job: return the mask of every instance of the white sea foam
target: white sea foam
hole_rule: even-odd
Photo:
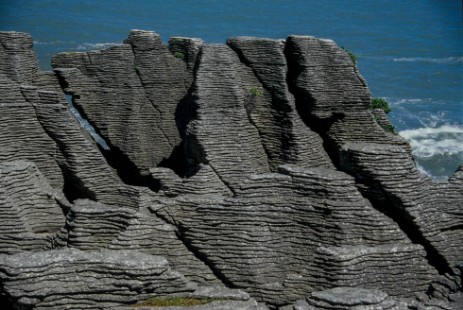
[[[401,58],[394,58],[393,61],[398,62],[425,62],[429,63],[448,64],[463,64],[463,56],[459,57],[436,58],[429,58],[421,57]]]
[[[438,155],[445,155],[454,156],[459,154],[463,154],[463,126],[445,125],[437,128],[423,128],[399,131],[399,134],[403,137],[408,140],[412,147],[415,156],[421,158],[429,158]]]
[[[77,46],[77,49],[80,50],[98,50],[103,49],[114,46],[120,45],[122,43],[107,42],[105,43],[84,43]]]

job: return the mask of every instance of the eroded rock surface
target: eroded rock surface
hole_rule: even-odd
[[[123,304],[131,304],[155,294],[162,295],[173,293],[192,292],[195,288],[179,273],[171,270],[166,259],[134,251],[112,251],[108,250],[96,251],[82,251],[75,249],[64,249],[44,252],[30,253],[26,252],[8,256],[0,256],[0,275],[2,279],[2,288],[17,307],[26,307],[38,309],[61,309],[65,308],[82,309],[109,308]]]
[[[218,299],[196,309],[347,309],[459,309],[463,304],[462,280],[463,236],[463,165],[447,181],[435,182],[417,171],[408,142],[382,128],[389,124],[384,112],[367,110],[371,99],[366,83],[347,53],[330,40],[304,36],[290,36],[285,40],[233,37],[224,44],[207,44],[196,38],[174,37],[165,45],[156,32],[132,30],[124,43],[101,51],[60,53],[52,58],[53,71],[41,72],[38,68],[30,34],[0,31],[0,301],[2,308],[55,309],[128,309],[132,303],[154,296],[214,295]],[[72,115],[65,94],[107,143],[109,148],[99,146]],[[242,289],[231,292],[225,287]]]

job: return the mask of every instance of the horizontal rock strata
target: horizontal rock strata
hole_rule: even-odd
[[[8,298],[18,307],[40,309],[61,309],[65,308],[78,309],[106,309],[123,304],[131,304],[154,295],[165,295],[173,293],[191,292],[195,289],[181,274],[170,269],[167,260],[161,257],[157,257],[132,251],[116,251],[104,250],[96,252],[86,252],[75,249],[65,249],[44,252],[30,253],[26,252],[8,256],[0,256],[0,274],[2,281],[2,288]]]
[[[332,41],[308,36],[290,36],[285,40],[233,36],[224,44],[207,44],[196,38],[173,37],[165,45],[153,31],[132,30],[123,43],[100,51],[60,53],[52,58],[53,71],[39,72],[30,34],[0,31],[0,304],[2,309],[127,309],[134,303],[156,295],[210,297],[221,299],[193,309],[427,309],[460,309],[462,304],[463,210],[463,165],[446,181],[436,182],[418,172],[408,143],[399,136],[384,129],[390,124],[385,113],[368,109],[371,100],[368,87],[348,54]],[[100,136],[97,143],[75,117],[75,108]]]
[[[61,228],[64,222],[64,217],[63,213],[68,204],[66,200],[61,193],[53,189],[37,168],[35,164],[31,162],[21,161],[12,161],[12,162],[2,161],[0,166],[0,254],[11,254],[23,251],[51,249],[54,234]]]
[[[331,287],[339,281],[343,285],[361,285],[371,288],[380,287],[393,296],[411,296],[427,287],[435,272],[427,263],[422,247],[413,245],[394,223],[373,208],[355,189],[353,179],[345,174],[326,168],[304,169],[288,165],[280,167],[280,174],[274,173],[250,176],[241,185],[234,198],[210,197],[206,199],[178,196],[176,202],[161,202],[152,209],[168,220],[177,221],[184,238],[213,269],[219,271],[229,283],[269,302],[289,303],[312,291]],[[332,258],[320,249],[324,246],[342,246],[341,251],[353,250],[359,243],[365,245],[366,253],[352,251],[353,258],[341,254]],[[383,275],[380,270],[390,270]],[[381,259],[387,265],[381,266]]]

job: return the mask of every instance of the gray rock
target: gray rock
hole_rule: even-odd
[[[297,96],[304,99],[303,105],[309,105],[303,109],[312,116],[320,120],[332,118],[338,112],[344,113],[356,111],[364,111],[370,103],[370,95],[366,84],[347,53],[338,47],[332,40],[315,38],[310,36],[297,36],[293,35],[288,37],[287,42],[286,54],[288,58],[290,85]],[[309,115],[302,115],[303,119]]]
[[[34,162],[42,173],[49,181],[52,186],[57,189],[62,189],[64,185],[64,181],[62,172],[56,161],[59,156],[56,151],[56,146],[53,140],[46,132],[38,120],[33,104],[27,100],[22,93],[18,84],[2,75],[3,70],[0,65],[0,94],[0,122],[3,126],[0,126],[0,161],[26,160]]]
[[[106,309],[127,304],[131,304],[154,295],[165,295],[175,293],[185,293],[194,291],[194,287],[179,273],[171,270],[166,259],[133,251],[115,251],[107,250],[96,252],[85,252],[75,249],[66,249],[34,253],[26,252],[8,256],[0,256],[0,274],[2,281],[3,290],[13,305],[18,308],[51,309],[65,308],[76,309],[90,309],[101,308]]]
[[[257,129],[264,148],[268,157],[269,163],[273,171],[276,171],[279,165],[289,163],[305,166],[323,166],[332,167],[331,161],[323,148],[322,139],[305,125],[299,116],[293,95],[290,92],[286,81],[288,73],[286,58],[284,53],[285,45],[284,41],[246,37],[235,37],[227,40],[227,44],[234,49],[241,58],[242,62],[252,69],[254,74],[261,83],[244,85],[246,93],[246,107],[249,118]]]
[[[175,37],[166,45],[152,31],[132,30],[124,44],[99,51],[57,54],[53,59],[54,72],[39,72],[29,34],[0,31],[0,252],[9,255],[0,257],[0,301],[9,296],[16,307],[57,308],[119,308],[155,293],[187,296],[200,286],[196,293],[239,299],[215,301],[199,309],[264,309],[258,302],[289,309],[346,308],[448,309],[460,303],[463,245],[463,165],[448,181],[434,182],[417,171],[408,142],[382,128],[389,123],[386,114],[368,110],[370,96],[366,83],[349,56],[332,41],[305,36],[290,36],[286,41],[243,37],[229,38],[227,45],[205,44],[199,39]],[[74,104],[105,139],[111,149],[101,150],[72,116],[62,92],[72,96]],[[178,274],[152,255],[164,255]],[[243,290],[229,292],[222,284]],[[37,253],[54,247],[69,248]]]
[[[432,278],[436,274],[426,264],[426,254],[421,246],[410,244],[388,244],[374,247],[358,246],[331,247],[327,248],[323,246],[317,249],[318,256],[315,261],[319,263],[324,275],[328,280],[330,285],[337,286],[361,287],[372,289],[379,289],[395,297],[414,297],[416,293],[426,291]],[[397,276],[400,274],[401,279],[399,285]]]
[[[341,151],[342,165],[345,169],[356,176],[367,196],[385,209],[385,212],[398,221],[402,221],[404,230],[406,228],[408,234],[416,238],[415,242],[421,242],[432,255],[437,255],[436,259],[444,271],[461,259],[463,248],[463,240],[461,236],[463,220],[461,193],[462,195],[461,184],[456,176],[451,182],[433,183],[426,177],[420,174],[416,168],[412,158],[408,151],[399,146],[376,144],[345,143]]]
[[[463,181],[458,171],[448,184],[437,184],[421,175],[416,168],[411,152],[411,147],[399,136],[386,132],[374,119],[370,111],[366,110],[370,102],[370,96],[364,80],[346,53],[332,41],[300,36],[290,36],[287,41],[287,53],[289,69],[289,84],[295,95],[296,102],[305,113],[302,117],[313,124],[324,138],[331,151],[331,155],[340,169],[354,176],[359,188],[366,197],[371,200],[374,206],[398,222],[415,243],[422,243],[430,256],[434,257],[435,265],[442,272],[449,269],[462,255],[463,248],[461,208]]]
[[[266,172],[270,170],[265,151],[260,140],[257,128],[249,121],[245,107],[246,95],[241,71],[244,70],[246,75],[253,80],[254,85],[259,85],[257,78],[253,76],[251,72],[241,64],[237,55],[230,47],[222,45],[203,45],[200,62],[195,77],[195,81],[193,85],[193,95],[195,99],[197,118],[189,123],[185,140],[187,151],[187,159],[191,166],[198,164],[208,164],[224,184],[234,191],[245,174]]]
[[[23,161],[17,161],[7,162],[0,162],[0,254],[14,254],[22,251],[41,250],[50,249],[53,244],[53,238],[56,232],[61,228],[64,223],[63,211],[69,207],[69,204],[60,192],[52,188],[48,182],[40,172],[34,163]]]
[[[426,288],[435,272],[427,263],[422,248],[412,244],[395,223],[373,208],[355,189],[354,179],[346,174],[327,168],[306,169],[287,165],[280,168],[280,174],[274,173],[248,176],[241,184],[234,197],[212,196],[197,198],[191,195],[177,197],[176,201],[168,200],[151,209],[164,218],[177,224],[185,240],[217,272],[229,283],[248,292],[259,300],[279,305],[292,302],[314,291],[332,287],[338,279],[344,285],[364,285],[368,288],[385,288],[386,292],[394,296],[409,296]],[[345,252],[355,248],[359,244],[363,244],[370,254],[361,255],[354,251],[352,259],[332,259],[319,250],[322,245],[336,247],[342,246]]]
[[[174,57],[162,43],[159,35],[149,31],[133,30],[123,45],[113,47],[103,51],[95,51],[84,53],[61,53],[53,57],[52,65],[59,76],[67,86],[65,90],[74,95],[74,103],[96,127],[112,148],[120,150],[136,167],[141,175],[149,175],[149,169],[155,167],[170,156],[175,147],[181,142],[175,118],[177,105],[187,93],[189,86],[186,80],[191,80],[184,61]],[[126,131],[128,125],[132,129]]]
[[[116,220],[117,225],[123,225],[124,227],[114,239],[107,243],[99,243],[100,246],[107,246],[111,249],[130,249],[159,256],[163,256],[167,258],[174,269],[182,273],[185,277],[191,281],[202,285],[221,284],[221,283],[212,272],[211,269],[195,256],[178,237],[178,232],[175,226],[167,223],[163,220],[150,212],[145,208],[136,213],[129,216],[133,217],[126,223],[124,217],[122,221]],[[92,233],[96,236],[100,236],[100,225],[93,225]],[[107,215],[102,212],[101,217],[105,219]],[[103,220],[98,218],[93,221],[98,222]],[[88,225],[90,230],[92,225]]]
[[[269,308],[262,304],[257,303],[253,298],[252,300],[244,301],[227,300],[221,301],[213,301],[207,304],[195,306],[187,307],[189,306],[181,306],[159,307],[141,307],[136,309],[145,310],[268,310]],[[122,307],[116,307],[115,310],[131,310],[134,308]]]
[[[337,287],[327,290],[318,292],[314,292],[306,299],[309,306],[305,309],[309,310],[322,309],[332,309],[341,310],[356,309],[360,310],[387,309],[398,309],[395,307],[396,302],[385,293],[378,290],[371,290],[359,288],[345,287]]]
[[[0,31],[0,72],[13,81],[17,83],[21,83],[32,84],[39,70],[36,60],[36,56],[33,47],[33,40],[31,35],[27,33],[11,31]]]

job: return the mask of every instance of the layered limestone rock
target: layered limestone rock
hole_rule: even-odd
[[[250,176],[242,182],[234,197],[209,196],[205,197],[179,196],[175,199],[161,201],[151,209],[167,220],[177,224],[179,231],[199,256],[204,258],[211,268],[222,275],[225,283],[243,289],[269,303],[281,305],[288,304],[313,291],[340,285],[382,289],[392,296],[411,297],[416,293],[425,290],[436,271],[428,265],[423,248],[413,244],[394,222],[376,210],[356,191],[354,179],[346,174],[327,168],[302,169],[298,166],[280,166],[279,173],[270,173]]]
[[[336,287],[336,288],[315,292],[311,294],[308,298],[300,300],[293,305],[282,308],[282,310],[315,310],[320,309],[347,310],[351,309],[362,310],[369,310],[378,309],[376,310],[398,309],[396,301],[383,292],[378,290],[371,290],[359,288],[343,287]]]
[[[211,269],[193,254],[179,238],[175,226],[167,223],[153,214],[147,209],[143,209],[133,215],[125,229],[118,234],[116,238],[112,239],[108,246],[111,249],[130,249],[155,255],[166,257],[174,269],[182,273],[188,279],[195,283],[203,285],[217,284],[221,284],[220,280],[214,275]]]
[[[26,100],[20,89],[20,85],[0,74],[0,90],[1,94],[0,99],[0,161],[5,161],[22,160],[33,161],[48,180],[53,187],[57,189],[62,189],[64,185],[64,179],[60,168],[56,160],[60,155],[56,152],[56,146],[54,142],[47,134],[38,120],[35,110],[32,104]],[[3,74],[6,70],[0,65]]]
[[[435,263],[440,265],[442,269],[447,269],[457,263],[461,258],[463,246],[463,239],[461,235],[463,227],[463,203],[461,199],[462,189],[461,184],[457,185],[453,182],[433,183],[418,172],[408,151],[396,146],[376,144],[347,143],[342,148],[342,165],[346,170],[355,175],[362,190],[383,209],[385,213],[396,219],[407,232],[417,241],[427,245],[430,255],[434,255]],[[401,180],[400,184],[396,180]]]
[[[445,185],[438,185],[419,173],[415,166],[409,145],[398,136],[385,131],[366,108],[370,101],[366,84],[347,54],[331,41],[304,36],[289,36],[287,43],[287,54],[290,71],[290,87],[295,93],[296,101],[309,125],[322,135],[338,168],[354,176],[357,181],[357,186],[365,196],[372,200],[375,206],[399,223],[404,231],[417,243],[425,245],[429,256],[442,271],[454,265],[462,255],[463,240],[460,236],[463,232],[462,201],[461,180],[456,187],[452,182]],[[450,180],[458,180],[457,176]]]
[[[167,46],[163,45],[159,35],[153,32],[133,30],[124,44],[101,51],[94,51],[83,53],[61,53],[53,57],[52,64],[60,79],[65,91],[73,95],[74,103],[106,139],[112,148],[120,150],[135,167],[136,173],[143,175],[149,175],[149,169],[155,167],[163,161],[168,159],[174,149],[180,142],[176,121],[177,106],[186,94],[192,79],[185,62],[171,54]]]
[[[2,290],[13,305],[18,308],[49,309],[107,309],[125,304],[133,304],[154,295],[168,295],[174,293],[194,292],[195,286],[190,283],[179,273],[171,269],[166,259],[133,251],[82,251],[75,249],[64,249],[51,251],[32,253],[26,252],[8,256],[0,256],[0,274],[2,281]]]
[[[463,165],[448,181],[434,182],[417,171],[409,146],[401,137],[382,129],[389,124],[385,113],[368,110],[370,95],[365,82],[347,53],[330,40],[291,35],[286,41],[235,36],[223,44],[204,44],[200,39],[175,37],[166,46],[153,31],[132,30],[123,44],[100,51],[61,53],[52,58],[54,71],[39,72],[29,34],[0,31],[0,301],[7,308],[57,309],[62,308],[105,308],[127,309],[127,305],[154,295],[180,294],[187,296],[206,292],[196,286],[215,286],[215,296],[232,300],[216,300],[197,309],[259,309],[283,307],[290,309],[380,309],[433,307],[439,310],[461,305],[461,259],[463,255]],[[98,145],[72,116],[65,94],[108,144],[108,150]],[[228,293],[223,285],[247,291],[239,293]]]
[[[327,310],[331,309],[336,310],[347,310],[351,309],[360,310],[394,310],[398,309],[402,310],[413,309],[451,310],[460,308],[454,308],[447,302],[440,300],[434,300],[422,302],[417,300],[406,300],[393,298],[380,290],[369,289],[348,287],[337,287],[330,289],[311,293],[307,298],[302,299],[291,305],[280,308],[280,310],[318,310],[322,309]]]
[[[70,206],[61,193],[52,188],[33,162],[21,161],[0,161],[0,254],[14,254],[22,251],[43,250],[52,248],[54,234],[61,228],[64,222],[64,212]]]
[[[11,31],[0,31],[0,61],[1,73],[9,79],[17,83],[23,83],[32,84],[39,70],[37,64],[35,52],[33,50],[33,41],[32,36],[26,33]]]
[[[305,125],[298,114],[293,96],[290,92],[286,81],[288,73],[286,58],[284,52],[285,42],[281,40],[260,39],[247,37],[236,37],[228,40],[227,44],[237,52],[243,63],[252,69],[254,74],[259,79],[259,84],[255,85],[250,84],[243,87],[247,90],[246,110],[251,121],[256,127],[269,161],[272,171],[276,171],[279,165],[287,163],[297,164],[303,166],[323,166],[332,167],[332,163],[323,148],[322,139]]]

